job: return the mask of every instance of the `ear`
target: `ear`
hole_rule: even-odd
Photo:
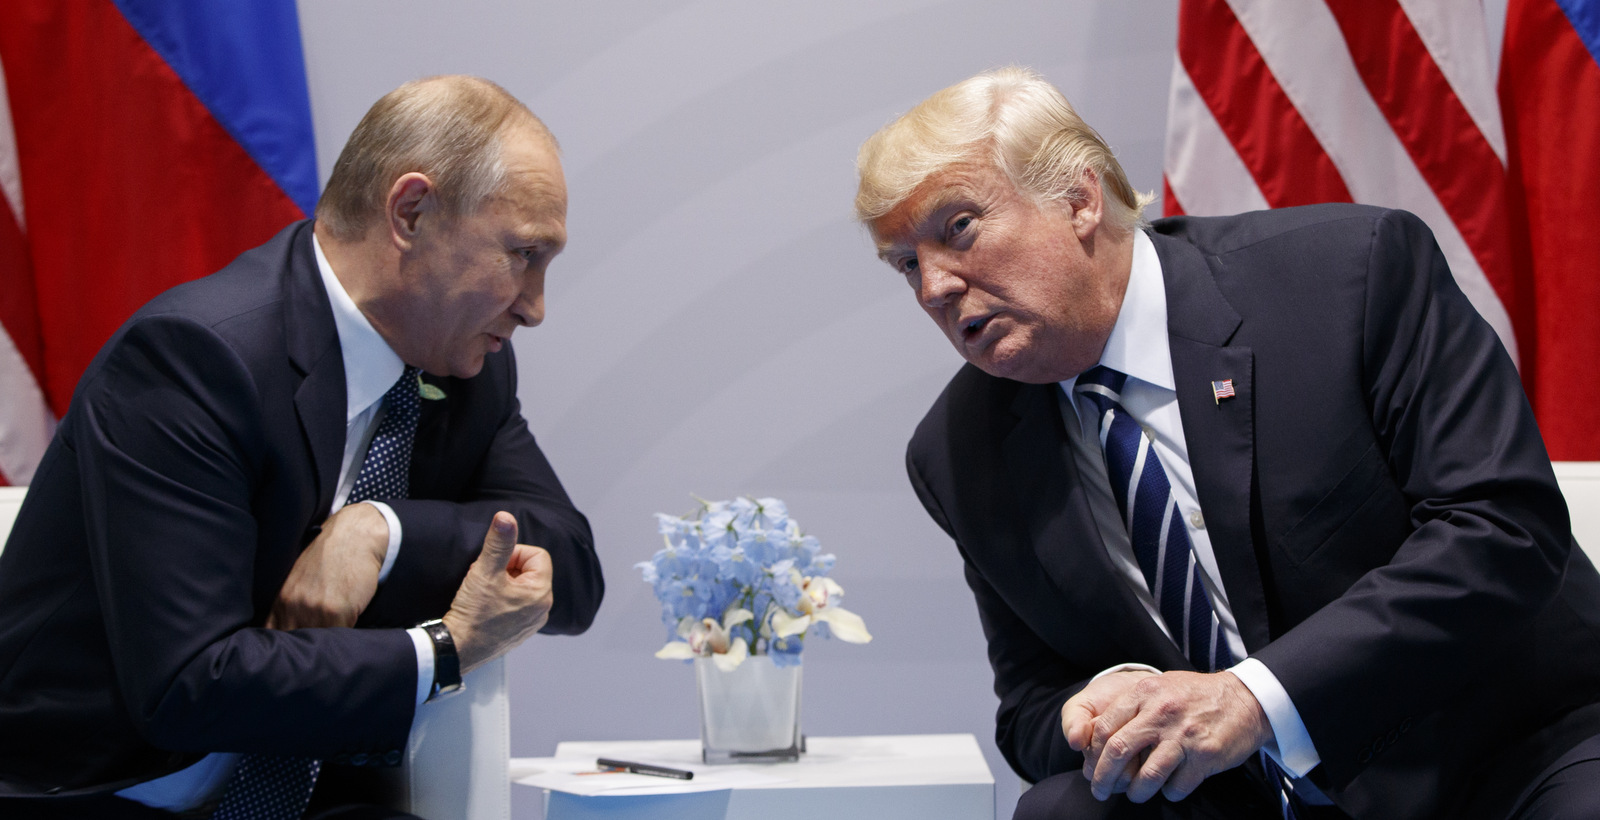
[[[402,251],[409,251],[416,240],[422,216],[437,210],[437,202],[432,181],[425,175],[414,171],[401,176],[393,184],[387,197],[385,213],[393,244]]]
[[[1097,175],[1092,169],[1084,168],[1079,185],[1081,196],[1068,201],[1072,210],[1071,218],[1075,234],[1081,242],[1088,242],[1093,238],[1102,222],[1104,211],[1104,194]]]

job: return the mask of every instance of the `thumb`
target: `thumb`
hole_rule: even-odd
[[[487,531],[479,560],[487,562],[492,569],[499,570],[506,566],[517,542],[518,528],[515,518],[509,513],[502,511],[495,514]]]
[[[1079,697],[1074,697],[1065,704],[1063,710],[1063,733],[1070,747],[1076,751],[1085,751],[1092,741],[1094,710]]]

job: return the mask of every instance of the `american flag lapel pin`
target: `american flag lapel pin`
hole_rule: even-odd
[[[1231,378],[1219,381],[1212,381],[1211,384],[1214,396],[1214,402],[1219,405],[1222,398],[1231,398],[1236,395]]]

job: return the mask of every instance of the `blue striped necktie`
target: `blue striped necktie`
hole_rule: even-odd
[[[1074,390],[1087,398],[1097,411],[1097,430],[1104,451],[1108,476],[1138,563],[1171,637],[1195,668],[1209,673],[1236,664],[1206,593],[1193,548],[1152,440],[1120,404],[1127,375],[1100,365],[1079,375]],[[1267,754],[1259,755],[1268,776],[1279,788],[1281,809],[1286,820],[1295,820],[1297,802],[1283,772]]]
[[[266,753],[251,753],[243,756],[211,820],[294,820],[304,813],[320,772],[321,762],[312,758]],[[409,468],[420,414],[419,373],[417,368],[408,366],[383,398],[384,414],[375,431],[346,505],[370,499],[405,499],[409,491]]]

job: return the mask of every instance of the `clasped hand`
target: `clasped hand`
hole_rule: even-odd
[[[1231,673],[1153,672],[1127,669],[1098,678],[1064,704],[1061,714],[1063,732],[1070,747],[1084,753],[1083,772],[1096,799],[1105,800],[1116,794],[1125,794],[1130,801],[1141,804],[1159,792],[1173,802],[1190,795],[1207,777],[1238,765],[1274,738],[1262,708],[1244,684]]]

